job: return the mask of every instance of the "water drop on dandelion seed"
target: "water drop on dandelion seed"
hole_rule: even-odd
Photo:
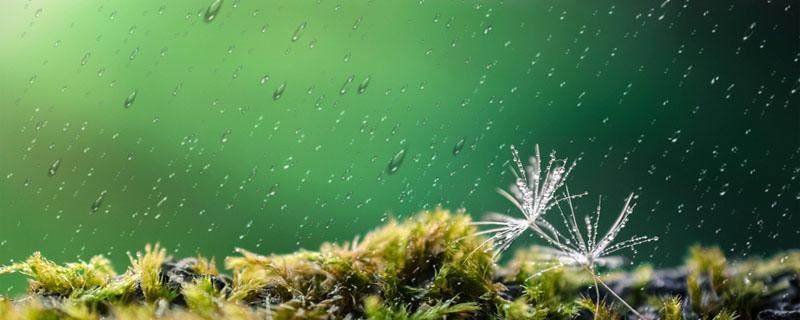
[[[370,76],[367,76],[359,85],[357,91],[358,94],[363,94],[366,90],[370,82]]]
[[[137,90],[134,90],[134,91],[130,93],[128,97],[125,99],[124,103],[124,107],[126,108],[130,108],[133,104],[134,103],[137,96]]]
[[[208,7],[205,13],[204,18],[205,22],[208,23],[212,22],[217,16],[221,8],[221,6],[223,2],[223,0],[214,0]]]
[[[58,159],[54,162],[53,162],[48,170],[48,176],[52,177],[53,176],[56,174],[60,165],[61,159]]]
[[[278,100],[281,98],[285,90],[286,84],[286,82],[283,82],[275,91],[273,94],[273,100],[277,101]]]
[[[108,190],[102,190],[97,199],[92,203],[90,209],[90,213],[94,213],[97,212],[102,205],[106,194]]]
[[[463,148],[465,144],[465,139],[463,138],[461,138],[456,144],[453,149],[452,152],[453,155],[458,155],[461,151]]]
[[[394,156],[389,163],[387,167],[387,173],[390,174],[397,172],[402,164],[406,154],[406,149],[404,148],[394,155]]]

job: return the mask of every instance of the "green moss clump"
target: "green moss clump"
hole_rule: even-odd
[[[96,256],[88,262],[71,263],[61,266],[41,256],[40,252],[36,252],[23,262],[0,268],[0,274],[6,273],[19,272],[29,277],[31,292],[49,293],[64,296],[81,295],[86,291],[103,285],[116,275],[113,270],[109,261],[101,256]]]
[[[519,250],[506,265],[495,265],[491,253],[480,249],[485,238],[477,235],[468,215],[436,209],[403,221],[393,221],[358,240],[341,244],[324,244],[319,251],[302,251],[285,255],[261,255],[239,248],[237,256],[224,259],[227,275],[218,271],[213,260],[200,257],[176,261],[157,245],[130,256],[131,266],[122,274],[115,273],[108,260],[98,255],[89,261],[59,265],[36,253],[25,261],[0,268],[0,273],[22,273],[31,279],[28,297],[14,300],[0,297],[0,319],[143,319],[342,319],[561,319],[586,318],[621,319],[628,311],[615,304],[595,303],[593,281],[585,271],[554,266],[538,247]],[[730,264],[719,249],[695,247],[691,251],[685,268],[674,269],[682,276],[666,279],[683,279],[686,296],[660,296],[653,279],[664,276],[645,264],[628,273],[615,272],[602,275],[605,282],[625,287],[619,294],[636,307],[667,320],[690,319],[750,319],[769,303],[769,298],[789,289],[800,275],[800,252],[789,252],[764,261],[758,258]]]
[[[663,320],[683,320],[682,311],[682,302],[680,298],[675,296],[662,300],[661,316]]]

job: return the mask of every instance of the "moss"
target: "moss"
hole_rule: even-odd
[[[734,320],[739,318],[739,317],[736,312],[730,311],[728,311],[724,309],[723,309],[712,319],[715,320]]]
[[[392,220],[363,238],[340,244],[324,244],[319,251],[302,251],[285,255],[262,255],[237,248],[238,256],[225,258],[225,272],[217,270],[213,259],[198,257],[175,261],[158,244],[130,257],[131,265],[123,274],[116,274],[107,259],[97,255],[89,261],[59,265],[36,253],[22,262],[0,268],[0,273],[21,273],[30,279],[29,295],[15,300],[0,298],[0,319],[136,319],[147,318],[170,319],[336,319],[340,318],[405,319],[567,319],[591,317],[598,310],[597,319],[618,319],[628,315],[626,309],[614,304],[595,305],[593,281],[585,271],[555,266],[546,260],[540,247],[519,250],[507,264],[497,266],[489,252],[478,249],[486,239],[477,235],[468,215],[436,209],[403,221]],[[792,251],[767,260],[753,259],[730,263],[719,249],[696,247],[691,249],[688,257],[684,275],[667,281],[685,281],[686,297],[662,297],[663,290],[656,287],[654,279],[664,275],[646,264],[629,273],[615,272],[602,276],[609,285],[625,287],[619,293],[640,310],[649,310],[667,320],[688,319],[752,319],[776,297],[784,297],[796,284],[800,270],[800,253]]]
[[[61,266],[41,256],[40,252],[36,252],[23,262],[0,268],[0,274],[18,272],[28,276],[30,280],[30,292],[54,294],[64,296],[69,296],[102,286],[115,276],[109,261],[101,256],[96,256],[88,262],[71,263]]]
[[[602,299],[599,304],[593,299],[588,297],[581,297],[577,302],[578,305],[582,307],[587,311],[592,313],[595,320],[613,320],[620,319],[620,317],[613,309],[608,307]]]
[[[410,314],[406,305],[397,305],[385,304],[376,296],[370,296],[365,299],[364,303],[366,316],[371,319],[382,320],[430,320],[446,318],[454,319],[461,318],[466,319],[477,313],[480,309],[478,305],[474,303],[465,303],[453,304],[452,300],[437,303],[433,305],[423,305],[414,312]]]
[[[161,299],[171,300],[175,298],[177,294],[163,285],[161,278],[161,267],[166,259],[166,251],[157,244],[153,247],[146,245],[144,254],[137,252],[135,257],[130,258],[134,271],[140,278],[139,284],[145,299],[149,302],[152,302]]]
[[[662,300],[661,316],[663,320],[682,320],[682,302],[680,298],[675,296]]]

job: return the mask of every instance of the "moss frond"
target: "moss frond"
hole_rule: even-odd
[[[711,248],[706,248],[698,246],[693,246],[690,250],[690,257],[687,263],[693,273],[707,277],[713,293],[720,294],[725,290],[727,263],[727,259],[720,249],[715,247]]]
[[[738,314],[736,312],[732,311],[727,311],[726,309],[722,309],[713,319],[714,320],[735,320],[739,318]]]
[[[109,261],[99,256],[93,258],[88,262],[71,263],[61,266],[43,257],[39,252],[35,252],[32,256],[23,262],[0,268],[0,274],[18,272],[29,277],[31,281],[30,290],[34,292],[47,293],[67,296],[101,286],[115,275]]]
[[[593,314],[595,320],[615,320],[620,318],[618,314],[611,308],[608,307],[605,303],[605,301],[601,300],[599,305],[597,305],[596,301],[590,297],[581,297],[577,302],[578,305],[582,307],[587,311]]]
[[[219,292],[214,287],[210,277],[202,277],[184,287],[181,293],[183,296],[189,309],[205,316],[211,317],[216,313],[217,307],[217,302],[219,298]]]
[[[152,302],[161,299],[172,300],[178,295],[163,285],[161,278],[161,267],[167,257],[165,249],[161,248],[159,244],[151,247],[149,244],[145,246],[145,253],[137,252],[135,257],[130,257],[134,272],[138,275],[140,280],[139,284],[146,300]]]
[[[662,300],[661,316],[663,320],[682,320],[682,302],[680,298],[676,296],[675,296]]]
[[[467,319],[471,315],[480,310],[479,306],[473,303],[467,303],[453,304],[450,300],[437,303],[433,305],[425,305],[419,308],[416,312],[410,313],[407,306],[403,305],[397,306],[392,306],[384,304],[378,296],[371,296],[364,299],[365,312],[368,318],[376,320],[419,320],[454,319]]]

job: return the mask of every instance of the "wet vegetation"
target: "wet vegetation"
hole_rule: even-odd
[[[105,257],[97,256],[88,261],[60,265],[36,253],[24,261],[0,268],[0,274],[21,273],[30,278],[29,295],[19,298],[0,298],[0,319],[128,319],[151,318],[175,319],[524,319],[626,319],[634,315],[602,290],[598,306],[592,278],[582,270],[565,267],[553,268],[541,262],[542,249],[536,246],[517,251],[509,262],[496,264],[491,251],[477,250],[486,239],[480,236],[468,214],[436,209],[403,221],[393,221],[359,239],[339,244],[324,244],[319,251],[301,251],[286,255],[260,255],[240,248],[238,256],[225,258],[225,272],[218,271],[214,260],[201,257],[175,259],[159,246],[147,246],[144,251],[130,256],[130,267],[119,275]],[[600,277],[645,317],[655,319],[796,319],[800,313],[800,251],[785,252],[768,259],[729,261],[719,249],[699,247],[690,248],[684,267],[655,269],[648,265],[641,265],[627,272],[602,273]]]

